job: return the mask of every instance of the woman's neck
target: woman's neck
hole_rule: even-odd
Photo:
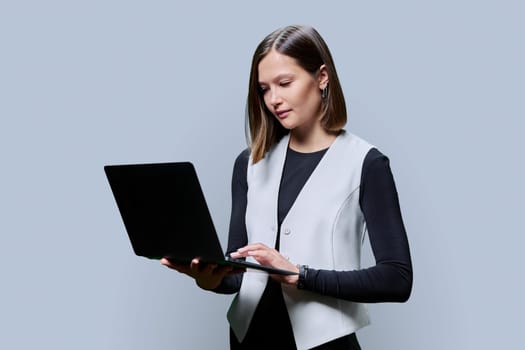
[[[339,132],[333,133],[329,132],[324,129],[319,125],[319,126],[306,131],[294,129],[291,130],[290,135],[289,147],[293,150],[298,152],[307,153],[319,151],[328,148],[333,142],[337,136]]]

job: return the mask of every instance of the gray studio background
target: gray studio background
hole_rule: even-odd
[[[390,157],[412,250],[415,278],[412,298],[405,304],[370,305],[372,325],[358,332],[363,349],[523,349],[522,324],[524,287],[522,266],[524,197],[523,134],[524,103],[524,7],[520,1],[193,1],[0,1],[0,349],[226,349],[228,328],[225,316],[231,297],[203,292],[188,279],[151,261],[134,256],[102,169],[106,163],[194,161],[222,242],[226,243],[230,204],[230,180],[234,159],[245,146],[243,120],[250,59],[256,44],[269,32],[286,24],[304,23],[316,26],[331,48],[350,109],[348,129],[368,140]],[[366,264],[374,261],[367,245]]]

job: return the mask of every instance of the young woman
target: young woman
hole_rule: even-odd
[[[295,271],[299,275],[279,276],[253,271],[238,273],[230,268],[208,264],[202,267],[195,258],[189,266],[176,265],[164,258],[162,263],[194,278],[200,287],[220,293],[237,293],[228,313],[231,349],[266,349],[273,346],[283,349],[360,349],[354,332],[369,323],[364,303],[381,302],[405,302],[410,295],[412,284],[412,269],[408,243],[400,211],[397,193],[387,157],[367,142],[343,129],[347,119],[345,101],[332,58],[327,46],[316,30],[306,26],[289,26],[270,33],[258,46],[253,56],[248,94],[249,148],[238,156],[234,167],[232,183],[232,210],[229,235],[228,252],[235,258],[243,258],[274,267]],[[376,261],[375,267],[360,269],[361,245],[367,232]]]

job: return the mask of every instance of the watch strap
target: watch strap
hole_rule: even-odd
[[[297,286],[298,289],[305,289],[306,284],[306,280],[308,272],[308,265],[298,265],[299,271]]]

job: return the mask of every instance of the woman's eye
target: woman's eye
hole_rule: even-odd
[[[285,81],[283,82],[282,83],[281,81],[280,86],[284,87],[290,85],[291,82],[289,81]]]
[[[266,93],[267,90],[268,92],[268,88],[266,87],[259,87],[259,89],[262,94]]]

